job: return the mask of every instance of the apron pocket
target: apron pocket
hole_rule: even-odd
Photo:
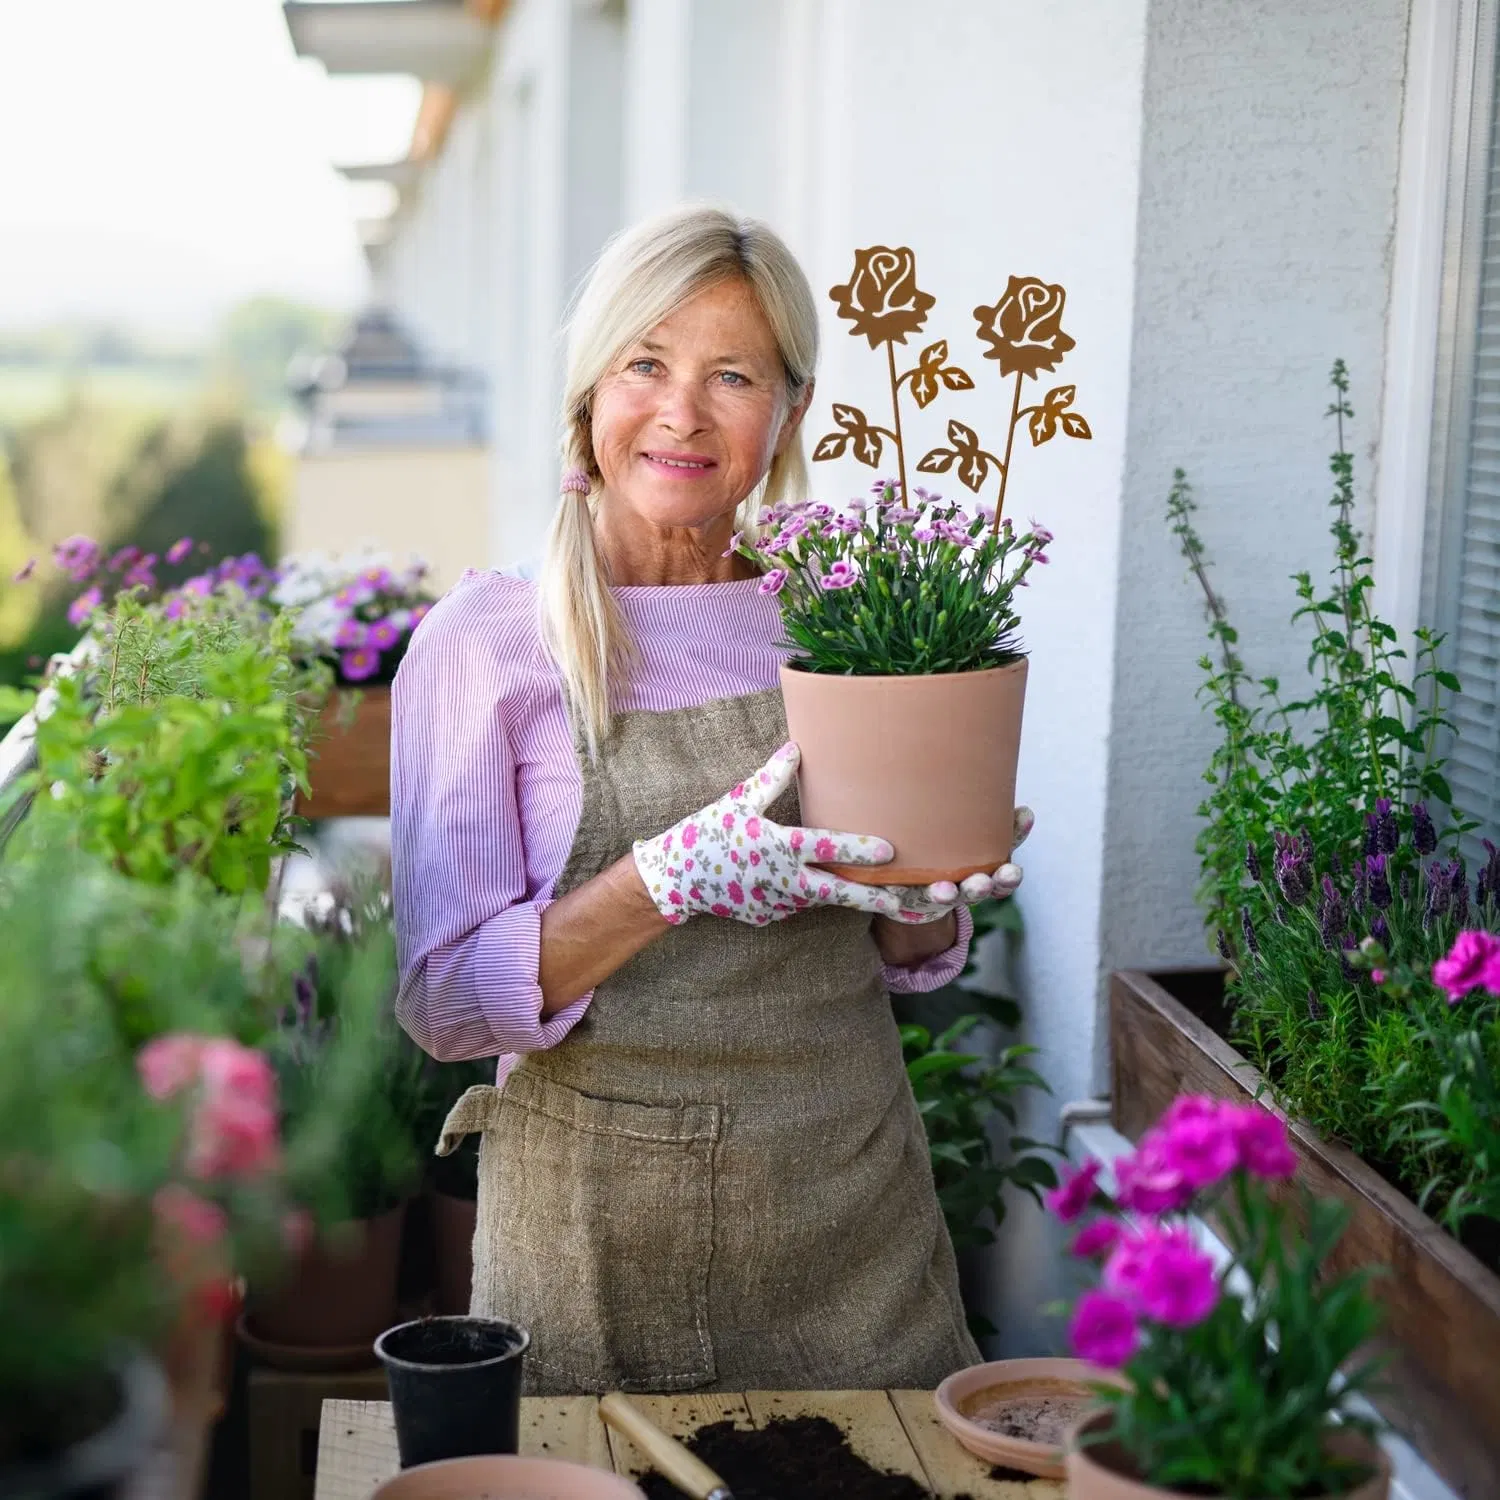
[[[621,1390],[686,1390],[714,1382],[716,1369],[708,1316],[708,1281],[713,1242],[713,1157],[721,1126],[720,1107],[709,1104],[658,1106],[598,1098],[529,1074],[522,1063],[501,1089],[470,1089],[444,1126],[444,1145],[471,1129],[482,1129],[475,1273],[475,1310],[516,1321],[531,1330],[527,1388],[557,1393]]]

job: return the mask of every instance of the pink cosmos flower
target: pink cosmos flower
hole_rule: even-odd
[[[367,648],[359,648],[342,653],[340,660],[340,672],[350,682],[365,680],[374,675],[379,667],[379,653]]]
[[[180,1183],[167,1183],[152,1196],[153,1219],[176,1239],[194,1245],[215,1245],[223,1239],[228,1230],[228,1215],[221,1206],[200,1196]]]
[[[1093,1288],[1079,1299],[1070,1324],[1070,1342],[1077,1357],[1104,1368],[1118,1368],[1127,1363],[1139,1345],[1140,1333],[1134,1312],[1123,1300]]]
[[[775,568],[768,571],[761,579],[758,589],[761,594],[779,594],[784,587],[788,577],[788,571],[783,568]]]
[[[1500,937],[1480,930],[1465,930],[1458,934],[1448,954],[1433,965],[1432,976],[1434,983],[1446,993],[1450,1006],[1472,991],[1481,987],[1493,993],[1500,993]]]
[[[192,539],[184,536],[170,546],[165,555],[167,563],[174,566],[182,562],[191,552],[193,545]]]
[[[745,894],[743,888],[738,881],[730,880],[727,886],[727,891],[733,902],[737,904],[743,904],[745,900]]]
[[[336,647],[347,649],[357,649],[365,646],[368,642],[369,631],[365,623],[352,616],[342,621],[334,634],[333,643]]]
[[[1192,1188],[1162,1152],[1163,1138],[1154,1131],[1143,1137],[1135,1154],[1122,1158],[1115,1165],[1117,1202],[1128,1211],[1151,1215],[1183,1208],[1192,1196]]]
[[[1233,1125],[1238,1146],[1241,1166],[1252,1175],[1267,1180],[1289,1180],[1296,1175],[1297,1158],[1291,1146],[1285,1121],[1259,1105],[1251,1104],[1234,1110]]]
[[[815,845],[815,858],[822,862],[829,862],[834,860],[838,854],[834,841],[826,836],[818,839]]]
[[[1091,1158],[1079,1168],[1065,1174],[1062,1184],[1046,1193],[1045,1202],[1050,1211],[1061,1221],[1067,1223],[1078,1219],[1086,1211],[1097,1190],[1097,1181],[1101,1166],[1099,1161]]]
[[[1114,1248],[1120,1237],[1120,1227],[1117,1220],[1105,1217],[1096,1220],[1082,1229],[1074,1239],[1070,1247],[1071,1254],[1080,1258],[1093,1258],[1107,1254]]]
[[[102,602],[101,590],[96,586],[90,588],[76,598],[68,608],[66,617],[69,623],[76,628],[81,628]]]

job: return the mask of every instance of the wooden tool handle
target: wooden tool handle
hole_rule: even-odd
[[[684,1446],[659,1428],[620,1393],[612,1393],[600,1398],[599,1411],[602,1420],[629,1439],[662,1474],[694,1500],[733,1500],[723,1480]]]

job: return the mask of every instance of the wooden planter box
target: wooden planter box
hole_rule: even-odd
[[[1330,1264],[1335,1272],[1369,1264],[1389,1268],[1374,1284],[1384,1306],[1392,1359],[1377,1407],[1459,1494],[1481,1500],[1500,1494],[1500,1278],[1353,1153],[1289,1120],[1292,1142],[1300,1162],[1298,1181],[1320,1196],[1342,1198],[1354,1211],[1348,1230]],[[1111,976],[1112,1122],[1122,1134],[1137,1140],[1179,1092],[1199,1093],[1243,1102],[1258,1094],[1263,1077],[1201,1018],[1222,1005],[1220,971],[1199,969],[1160,972],[1121,971]]]
[[[389,685],[361,689],[352,722],[346,727],[340,723],[350,691],[336,689],[323,712],[321,730],[309,747],[309,779],[312,795],[298,799],[297,812],[308,819],[389,815],[391,692]]]

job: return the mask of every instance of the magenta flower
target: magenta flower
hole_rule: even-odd
[[[731,900],[738,904],[743,904],[745,900],[745,894],[742,886],[738,881],[730,880],[726,888]]]
[[[758,591],[762,594],[780,594],[788,578],[788,570],[781,568],[775,568],[768,571],[761,579]]]
[[[416,626],[430,611],[431,607],[430,603],[422,602],[412,607],[410,614],[410,628],[414,630]]]
[[[125,588],[141,587],[149,589],[155,586],[156,579],[153,570],[158,557],[153,552],[139,556],[124,576],[122,583]]]
[[[374,591],[362,582],[357,582],[338,591],[334,596],[334,604],[343,609],[353,609],[371,600],[374,596]]]
[[[1285,1120],[1258,1105],[1251,1104],[1234,1110],[1232,1116],[1234,1132],[1238,1143],[1241,1166],[1252,1175],[1267,1180],[1290,1180],[1296,1174],[1297,1158],[1290,1144]]]
[[[379,653],[366,647],[362,647],[344,652],[340,659],[340,670],[345,679],[352,682],[366,680],[375,674],[379,667]]]
[[[108,570],[112,572],[120,572],[132,566],[140,559],[141,555],[139,548],[133,545],[126,545],[115,552],[109,559],[106,565]]]
[[[1057,1188],[1049,1190],[1045,1196],[1046,1207],[1061,1221],[1067,1223],[1078,1219],[1087,1209],[1095,1196],[1101,1163],[1091,1158],[1083,1166],[1065,1175],[1063,1181]]]
[[[1143,1137],[1135,1154],[1121,1159],[1115,1165],[1117,1203],[1128,1211],[1150,1215],[1181,1209],[1191,1199],[1193,1190],[1163,1153],[1163,1138],[1154,1130]]]
[[[1119,1222],[1111,1218],[1103,1217],[1084,1227],[1074,1239],[1070,1247],[1070,1254],[1080,1258],[1094,1258],[1111,1252],[1119,1240],[1121,1232]]]
[[[833,840],[825,836],[817,840],[814,849],[815,858],[820,862],[829,863],[837,858],[837,849]]]
[[[85,536],[75,535],[58,544],[54,549],[54,559],[57,565],[75,581],[82,581],[91,575],[99,565],[101,553],[97,543]]]
[[[1131,1358],[1140,1343],[1140,1333],[1135,1314],[1129,1305],[1120,1299],[1096,1289],[1087,1292],[1079,1299],[1070,1324],[1070,1342],[1076,1356],[1104,1368],[1120,1368]]]
[[[101,603],[101,590],[96,586],[90,588],[75,599],[69,607],[67,613],[67,621],[76,628],[81,628]]]
[[[1466,930],[1458,934],[1448,954],[1433,965],[1432,976],[1434,983],[1445,992],[1450,1006],[1477,988],[1483,988],[1493,993],[1500,993],[1500,938],[1486,931]]]
[[[698,825],[694,823],[688,823],[683,830],[681,841],[684,848],[692,849],[695,845],[698,837]]]
[[[174,566],[185,560],[192,550],[193,544],[192,539],[188,537],[182,537],[168,548],[165,557],[167,563]]]
[[[401,637],[401,632],[390,619],[386,618],[373,623],[370,627],[368,640],[371,645],[380,650],[388,650],[396,646]]]
[[[1150,1237],[1137,1262],[1134,1297],[1143,1314],[1154,1321],[1180,1328],[1195,1326],[1210,1314],[1219,1300],[1219,1287],[1213,1259],[1194,1246],[1184,1230]]]
[[[164,606],[164,617],[169,620],[174,621],[181,619],[187,614],[188,608],[187,600],[180,594],[174,594],[167,599]]]
[[[336,647],[344,649],[357,649],[373,643],[369,641],[369,631],[365,623],[352,616],[342,621],[334,634],[333,643]]]
[[[1200,1190],[1220,1181],[1239,1165],[1240,1149],[1232,1118],[1224,1108],[1215,1107],[1206,1111],[1182,1114],[1165,1128],[1158,1127],[1161,1158],[1191,1189]]]

